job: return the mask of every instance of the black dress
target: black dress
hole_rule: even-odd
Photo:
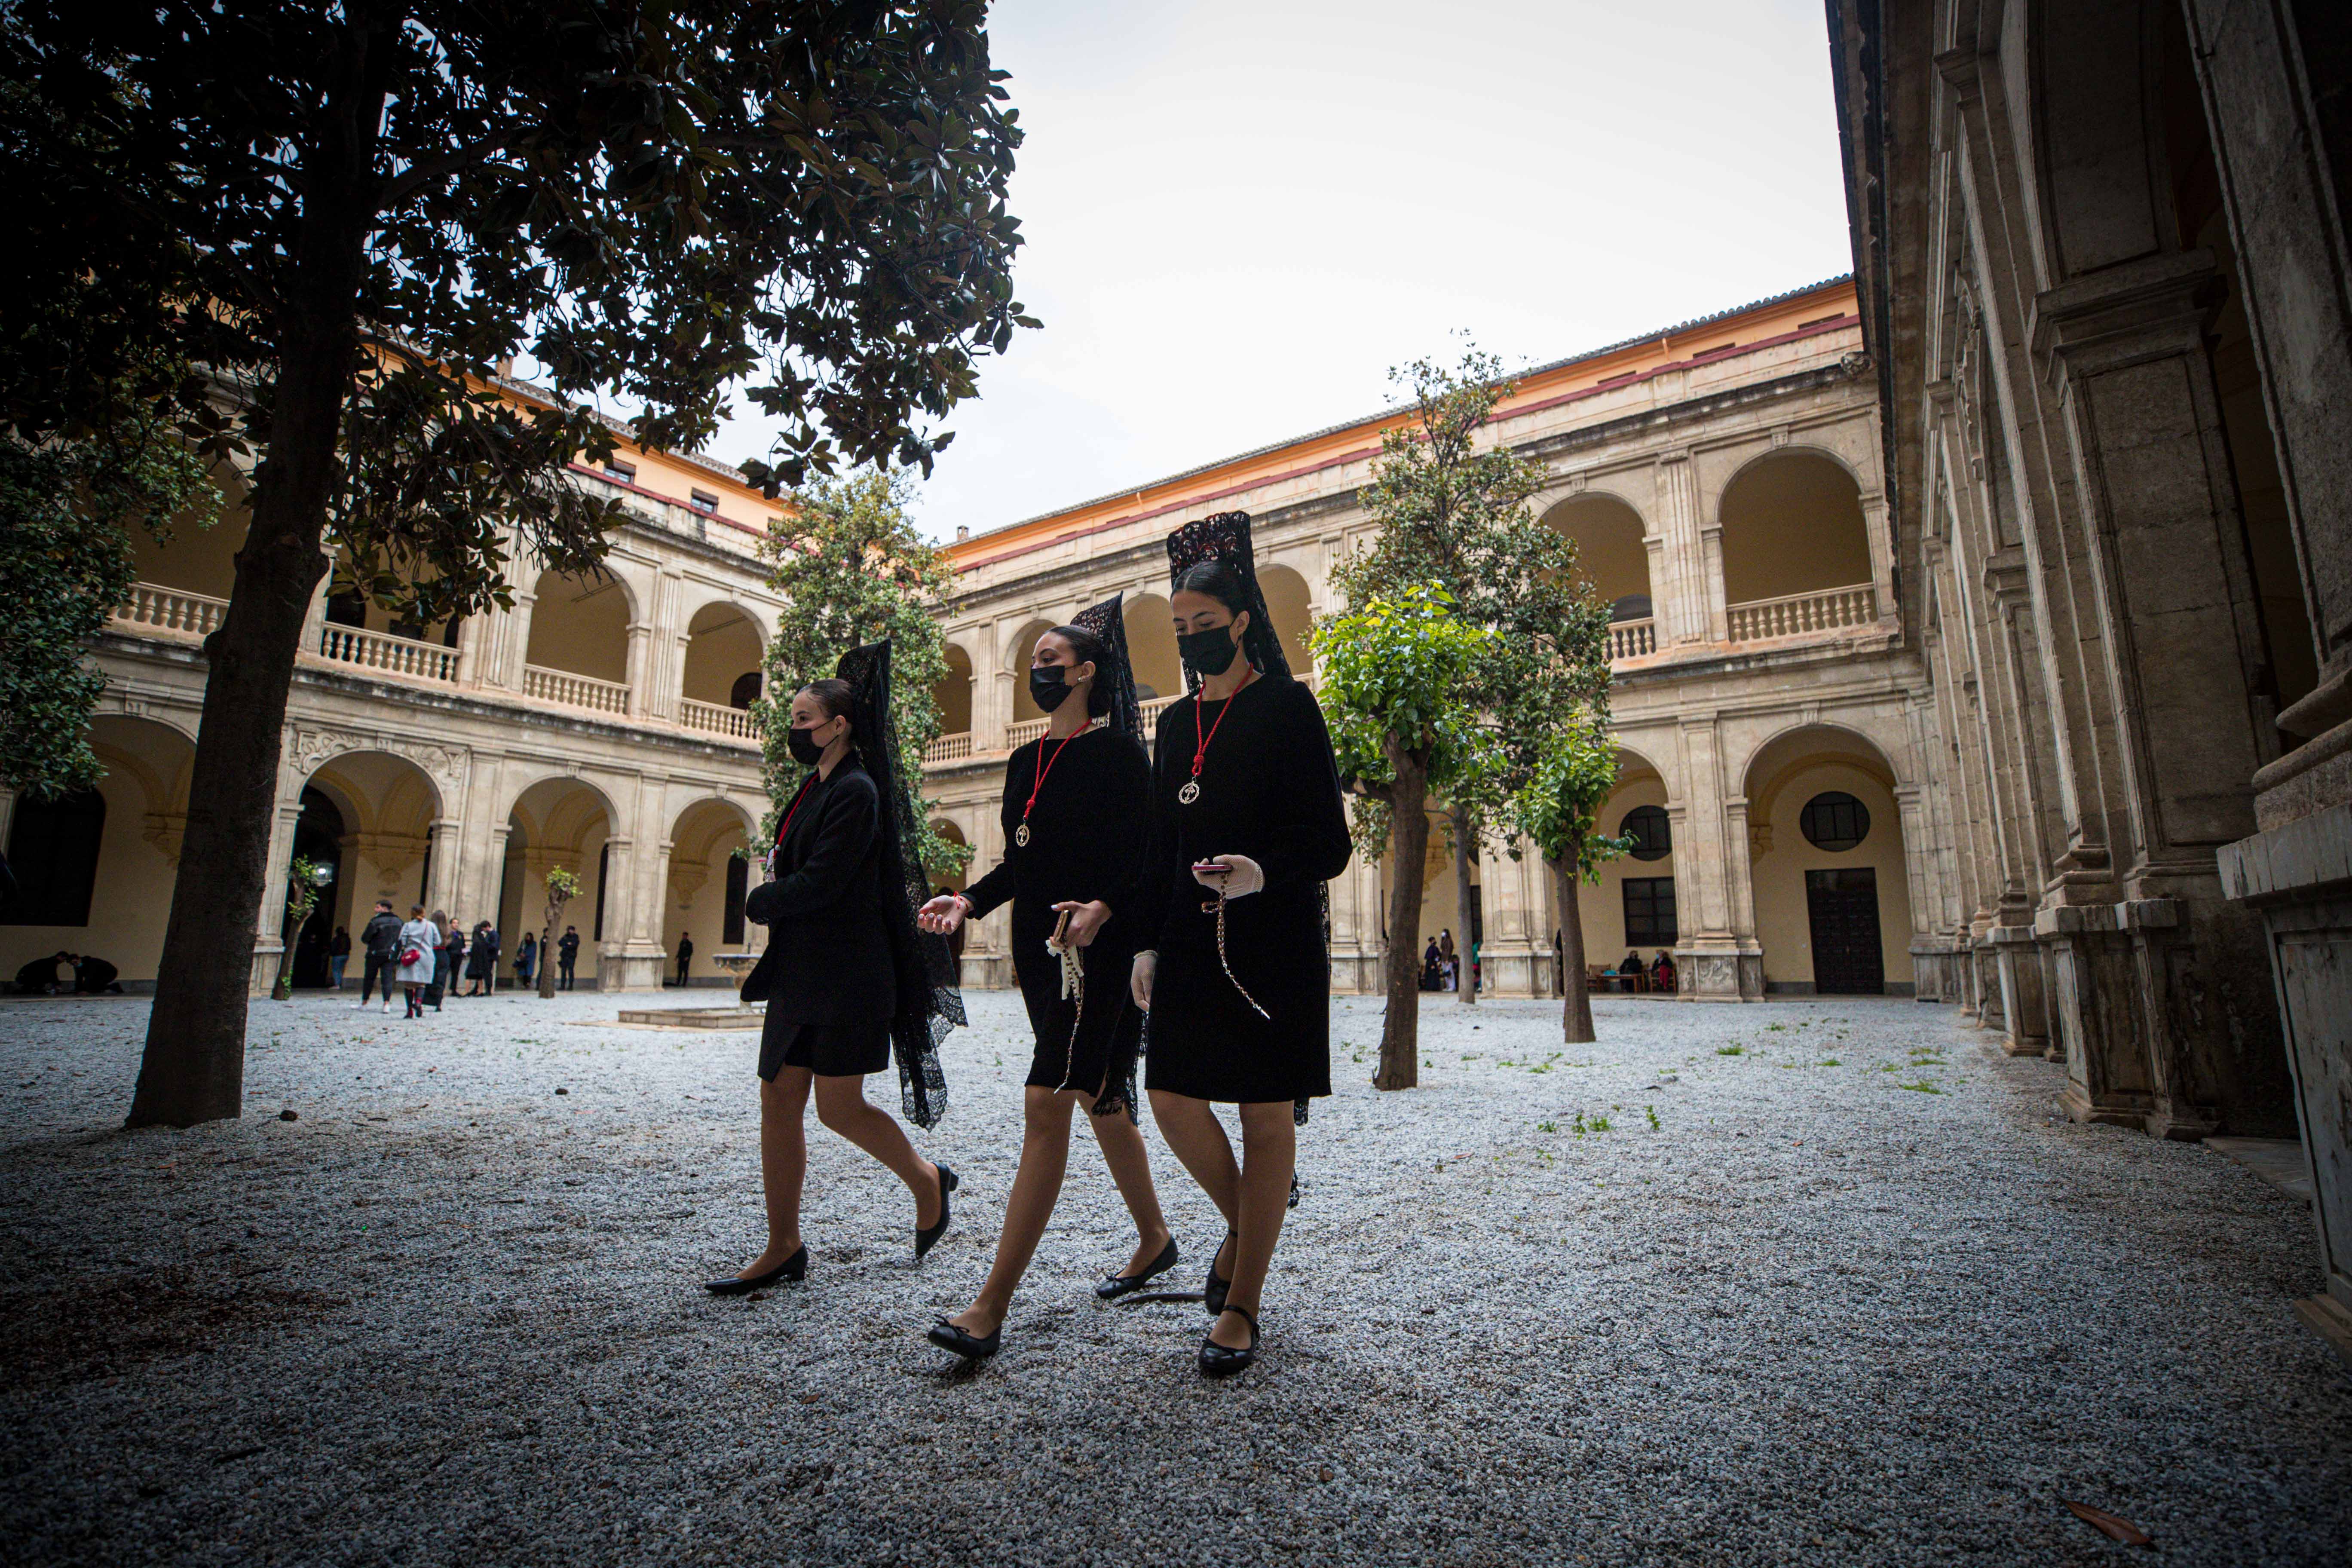
[[[1158,952],[1146,1068],[1148,1087],[1217,1102],[1276,1102],[1329,1094],[1329,978],[1323,883],[1346,869],[1350,840],[1327,728],[1311,693],[1293,679],[1262,676],[1224,702],[1172,702],[1160,716],[1152,788],[1152,841],[1144,902]],[[1221,854],[1247,856],[1265,870],[1265,888],[1226,903],[1224,963],[1217,951],[1216,894],[1192,879],[1190,865]],[[1214,731],[1196,778],[1192,771],[1200,736]]]
[[[1139,743],[1100,725],[1065,741],[1044,737],[1016,750],[1008,760],[1002,814],[1006,847],[1003,861],[966,890],[974,921],[1011,900],[1013,962],[1036,1040],[1026,1084],[1097,1094],[1097,1113],[1134,1110],[1129,1102],[1142,1018],[1130,1001],[1129,980],[1134,954],[1147,941],[1138,910],[1150,790],[1150,766]],[[1055,902],[1098,900],[1109,906],[1113,915],[1081,952],[1086,980],[1080,998],[1062,998],[1062,962],[1045,946],[1060,917],[1051,910]],[[1040,760],[1047,764],[1042,787],[1037,780]],[[1020,842],[1025,810],[1028,843]]]
[[[897,1005],[896,979],[880,898],[881,858],[879,795],[870,776],[854,755],[844,759],[825,779],[812,773],[788,810],[774,856],[774,879],[751,890],[745,900],[746,918],[771,928],[767,949],[740,990],[745,1002],[766,1001],[759,1072],[767,1080],[784,1066],[803,1067],[820,1076],[854,1076],[884,1071],[890,1066],[889,1024]]]

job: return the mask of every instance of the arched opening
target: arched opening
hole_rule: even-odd
[[[338,876],[319,907],[334,910],[327,929],[341,926],[356,933],[363,927],[377,900],[387,900],[403,920],[413,904],[430,904],[433,883],[431,825],[441,810],[439,792],[425,771],[407,759],[377,751],[338,754],[317,768],[304,784],[304,816],[313,822],[310,841],[322,850],[327,831],[336,833]],[[311,811],[313,795],[323,809]],[[304,837],[298,819],[298,844]]]
[[[1300,574],[1287,567],[1276,565],[1261,568],[1258,574],[1259,585],[1266,602],[1269,616],[1294,675],[1303,679],[1312,675],[1314,665],[1304,638],[1313,621],[1308,586]]]
[[[201,527],[185,515],[175,519],[166,540],[159,542],[142,527],[127,530],[136,586],[115,616],[125,630],[142,635],[163,634],[201,638],[216,629],[235,586],[235,557],[247,532],[249,491],[244,478],[233,463],[215,464],[211,477],[221,496],[216,521]]]
[[[1746,770],[1749,842],[1756,933],[1762,947],[1767,991],[1906,995],[1912,990],[1910,900],[1895,773],[1882,752],[1869,741],[1846,730],[1816,724],[1782,734],[1760,748]]]
[[[1788,452],[1761,458],[1742,470],[1724,492],[1720,511],[1724,586],[1731,641],[1751,641],[1870,624],[1876,616],[1872,561],[1856,483],[1843,466],[1817,453]]]
[[[933,697],[939,712],[941,738],[969,735],[972,726],[973,688],[973,666],[969,653],[958,644],[948,643],[943,649],[947,670],[934,687]]]
[[[627,711],[627,647],[632,612],[628,593],[617,577],[576,578],[551,572],[542,574],[535,584],[526,658],[526,694],[541,700],[604,711]]]
[[[1562,501],[1544,514],[1544,524],[1576,543],[1579,571],[1612,612],[1611,658],[1622,658],[1654,651],[1654,614],[1648,551],[1643,543],[1643,522],[1631,506],[1614,497],[1589,492]]]
[[[296,823],[292,856],[327,868],[331,875],[320,890],[316,904],[298,932],[281,923],[280,941],[291,944],[291,984],[297,988],[328,988],[338,984],[331,960],[337,931],[349,934],[349,926],[336,916],[341,901],[342,860],[349,831],[340,809],[325,793],[314,785],[305,785],[299,795],[300,813]]]
[[[748,613],[731,603],[720,602],[704,605],[690,621],[680,689],[686,700],[716,707],[748,709],[749,701],[735,700],[749,677],[751,696],[756,698],[763,646],[757,623]]]
[[[1027,678],[1037,638],[1057,623],[1041,618],[1024,627],[1010,647],[1007,668],[1013,672],[1013,721],[1017,724],[1033,722],[1042,724],[1046,717],[1029,696]],[[1008,737],[1008,743],[1015,745],[1024,743],[1028,736]]]
[[[610,858],[607,842],[614,816],[601,792],[575,778],[541,779],[522,792],[511,808],[499,897],[499,926],[509,951],[526,930],[540,935],[544,962],[555,964],[558,988],[602,987],[601,963]],[[578,879],[582,888],[549,930],[546,876],[560,867]],[[573,979],[566,981],[563,940],[568,933],[573,936]]]
[[[742,903],[749,886],[749,860],[738,852],[747,845],[752,824],[740,807],[721,799],[705,799],[687,806],[673,825],[661,939],[667,945],[669,968],[665,979],[675,984],[721,985],[734,984],[738,978],[715,966],[710,956],[719,952],[740,952],[749,947]]]
[[[1140,702],[1173,699],[1185,689],[1180,658],[1174,637],[1171,606],[1166,596],[1150,593],[1126,596],[1121,608],[1130,664]]]
[[[1578,894],[1587,970],[1605,972],[1601,985],[1612,991],[1633,991],[1647,983],[1625,976],[1625,960],[1631,956],[1646,975],[1660,952],[1671,952],[1685,921],[1677,881],[1676,852],[1667,786],[1659,770],[1646,757],[1620,747],[1617,781],[1596,817],[1600,833],[1637,840],[1633,850],[1603,864],[1598,884],[1579,886]]]

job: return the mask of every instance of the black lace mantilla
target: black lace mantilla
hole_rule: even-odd
[[[1167,540],[1171,585],[1188,569],[1207,561],[1223,560],[1234,567],[1244,584],[1250,622],[1243,636],[1244,651],[1262,676],[1289,678],[1291,673],[1255,572],[1250,513],[1236,510],[1213,514],[1179,527]],[[1187,689],[1198,689],[1199,678],[1186,668]]]
[[[901,1083],[903,1110],[908,1120],[926,1130],[936,1124],[948,1109],[948,1093],[937,1047],[953,1028],[968,1023],[947,939],[918,930],[914,912],[929,894],[919,853],[919,826],[906,781],[900,777],[899,753],[890,700],[890,642],[887,639],[852,650],[840,659],[835,674],[856,689],[852,720],[861,759],[876,787],[886,818],[880,837],[883,912],[892,948],[898,1002],[889,1026]]]
[[[1131,668],[1123,621],[1123,593],[1082,611],[1070,624],[1097,638],[1110,657],[1096,677],[1098,687],[1108,693],[1107,727],[1148,747],[1150,740],[1143,734],[1139,703]]]

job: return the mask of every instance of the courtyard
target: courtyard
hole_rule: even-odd
[[[997,1361],[964,1373],[920,1335],[977,1287],[1013,1171],[1027,1045],[1014,995],[970,993],[972,1024],[946,1045],[952,1108],[922,1145],[964,1174],[954,1229],[919,1268],[911,1262],[911,1205],[879,1166],[813,1129],[807,1281],[746,1300],[710,1300],[697,1286],[759,1248],[752,1035],[619,1027],[614,997],[463,1000],[417,1024],[315,997],[253,1005],[245,1120],[180,1131],[121,1131],[149,1004],[143,997],[0,1003],[0,1525],[20,1563],[894,1563],[2095,1562],[2126,1552],[2065,1510],[2067,1498],[2129,1519],[2170,1563],[2332,1563],[2352,1489],[2352,1378],[2289,1307],[2318,1288],[2308,1208],[2216,1152],[2058,1117],[2059,1068],[2006,1056],[1948,1009],[1888,999],[1806,998],[1738,1008],[1602,998],[1598,1045],[1563,1048],[1550,1003],[1423,1001],[1423,1087],[1384,1096],[1369,1088],[1378,1000],[1335,999],[1337,1085],[1300,1140],[1303,1187],[1265,1301],[1266,1358],[1231,1384],[1204,1384],[1191,1361],[1206,1320],[1188,1300],[1102,1306],[1087,1287],[1128,1255],[1126,1218],[1086,1138]],[[1154,1135],[1154,1161],[1186,1260],[1164,1285],[1193,1291],[1221,1226]]]

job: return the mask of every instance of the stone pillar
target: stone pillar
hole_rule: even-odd
[[[1549,928],[1538,932],[1543,901],[1528,874],[1529,867],[1541,868],[1528,858],[1515,859],[1483,843],[1480,860],[1482,933],[1479,960],[1484,994],[1491,996],[1527,997],[1540,994],[1535,973],[1539,952],[1542,966],[1548,971],[1550,961]]]
[[[655,645],[654,627],[649,624],[639,622],[628,626],[625,672],[627,686],[626,711],[630,717],[642,719],[652,715],[654,699],[651,684],[654,679],[652,650]]]
[[[468,916],[458,895],[461,886],[461,818],[444,816],[431,819],[428,828],[430,864],[424,900],[429,913],[438,909],[455,919],[475,919],[488,918],[478,914]]]
[[[281,765],[261,902],[254,917],[255,938],[248,989],[252,996],[266,996],[273,990],[285,946],[280,935],[286,914],[287,882],[292,854],[295,828],[300,815],[299,793],[305,781],[296,768]]]
[[[1678,994],[1684,1000],[1735,1002],[1759,999],[1762,994],[1762,954],[1755,938],[1746,800],[1727,797],[1720,774],[1719,739],[1712,718],[1682,725],[1683,775],[1690,793],[1681,803],[1669,802],[1668,812],[1675,849],[1678,908],[1689,910],[1691,922],[1680,931],[1675,950]],[[1696,897],[1684,893],[1686,878]]]
[[[523,690],[535,596],[527,593],[516,593],[512,611],[499,616],[495,652],[484,660],[478,674],[478,684],[519,693]]]
[[[1997,966],[2005,1051],[2011,1056],[2046,1055],[2050,1043],[2047,1001],[2043,993],[2042,954],[2031,925],[1996,926],[1988,934]]]

